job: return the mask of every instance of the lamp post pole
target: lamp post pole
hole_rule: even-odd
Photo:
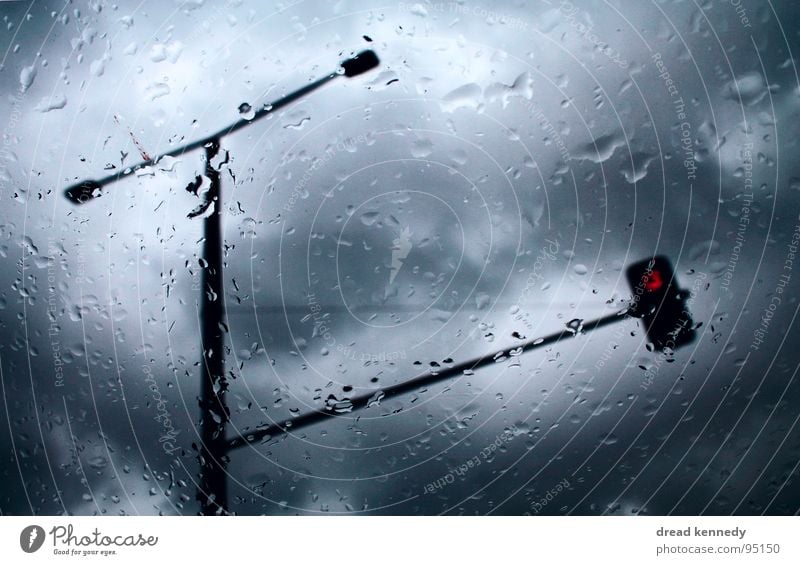
[[[205,145],[205,175],[210,185],[205,196],[210,209],[204,219],[204,237],[202,257],[206,263],[202,271],[199,314],[201,328],[202,376],[199,402],[201,411],[201,445],[199,449],[200,483],[197,494],[203,516],[227,513],[227,496],[225,431],[229,416],[225,395],[228,387],[225,371],[225,317],[223,271],[223,240],[221,220],[222,204],[220,173],[212,161],[219,153],[220,141],[214,138]]]

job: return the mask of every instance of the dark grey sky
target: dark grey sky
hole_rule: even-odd
[[[794,514],[800,509],[797,314],[800,165],[796,162],[800,89],[793,53],[798,51],[797,9],[788,3],[750,3],[739,11],[729,2],[560,2],[442,3],[296,2],[271,5],[242,0],[226,2],[2,2],[0,213],[0,322],[2,514],[194,514],[200,347],[197,307],[202,223],[185,217],[199,202],[183,188],[203,169],[199,153],[159,163],[155,169],[112,186],[104,197],[77,209],[60,195],[72,181],[104,175],[217,130],[239,117],[242,103],[256,108],[335,69],[339,61],[366,47],[379,52],[382,67],[361,78],[340,81],[224,141],[230,160],[222,169],[229,341],[231,435],[357,394],[401,382],[432,362],[459,361],[563,328],[569,320],[614,312],[630,297],[623,268],[655,253],[670,256],[698,324],[698,340],[666,358],[650,350],[634,319],[576,338],[232,455],[229,463],[231,510],[240,514],[376,512],[386,514],[565,514]],[[177,452],[162,450],[164,435],[173,437]]]

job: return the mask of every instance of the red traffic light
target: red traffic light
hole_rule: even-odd
[[[643,276],[643,280],[645,289],[649,292],[654,292],[660,290],[664,284],[663,279],[661,272],[657,270],[654,270],[649,273]]]
[[[627,270],[627,278],[632,291],[632,298],[629,315],[642,319],[649,339],[657,349],[675,349],[694,340],[693,322],[689,311],[685,293],[679,289],[672,267],[667,258],[658,256],[631,265]]]

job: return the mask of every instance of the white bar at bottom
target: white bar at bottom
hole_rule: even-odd
[[[173,558],[183,565],[213,563],[249,563],[294,564],[317,563],[326,565],[364,563],[435,563],[480,564],[562,562],[620,560],[638,563],[800,564],[800,517],[367,517],[330,517],[64,517],[0,517],[0,553],[3,563],[169,563]],[[31,525],[44,532],[44,543],[38,544],[38,534],[31,534]],[[41,545],[34,553],[23,551],[23,545]]]

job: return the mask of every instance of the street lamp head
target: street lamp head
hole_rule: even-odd
[[[345,76],[351,78],[364,73],[378,66],[380,63],[379,59],[374,51],[370,50],[366,50],[359,53],[353,57],[341,63]]]
[[[82,204],[100,195],[100,190],[102,189],[102,185],[98,182],[94,180],[86,180],[65,190],[65,197],[74,204]]]

